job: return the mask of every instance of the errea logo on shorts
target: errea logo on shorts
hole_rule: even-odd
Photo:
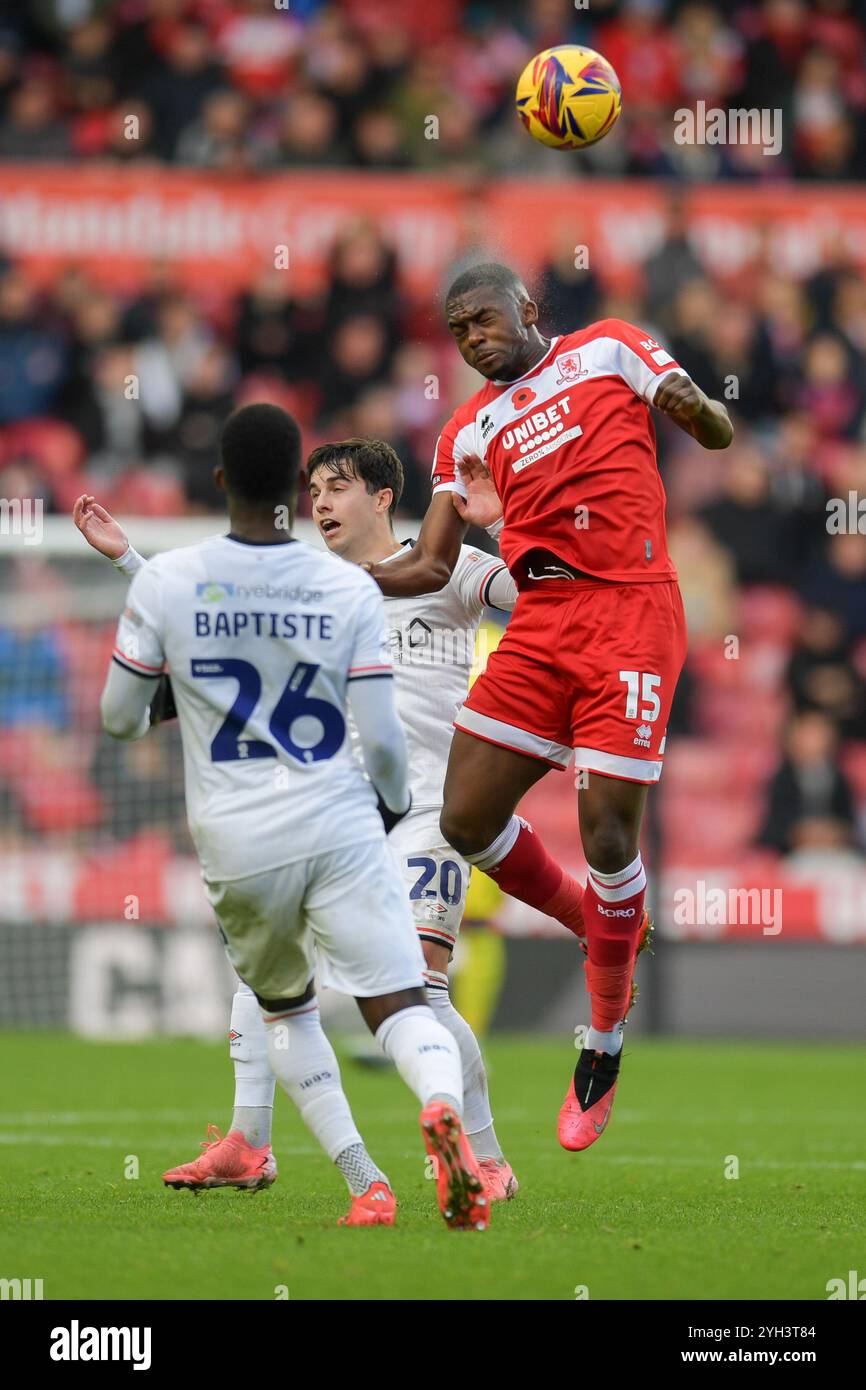
[[[649,749],[651,745],[652,729],[650,725],[646,724],[642,724],[635,730],[634,744],[641,747]]]

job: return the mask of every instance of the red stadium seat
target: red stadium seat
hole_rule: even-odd
[[[47,834],[80,829],[98,825],[103,815],[99,794],[83,774],[71,768],[31,769],[26,777],[20,779],[17,787],[19,800],[29,828],[41,834]]]
[[[116,514],[162,517],[182,516],[186,510],[185,499],[182,484],[172,476],[139,468],[123,477],[106,493],[103,502],[107,509]]]
[[[130,896],[137,898],[139,916],[141,921],[162,922],[167,921],[168,911],[164,890],[173,857],[172,848],[167,838],[158,832],[144,832],[132,839],[111,847],[103,845],[82,863],[85,870],[77,879],[74,909],[76,916],[84,920],[110,917],[122,920],[125,903]]]
[[[310,430],[318,407],[319,395],[315,388],[306,382],[303,387],[288,385],[278,377],[265,373],[252,373],[242,380],[236,391],[236,402],[238,407],[259,402],[265,402],[281,407],[295,418],[303,430]]]
[[[843,771],[849,780],[855,796],[858,800],[866,800],[866,742],[851,742],[844,745],[841,751],[840,763]]]
[[[68,477],[79,469],[85,453],[83,439],[73,427],[61,421],[50,419],[34,419],[17,422],[6,427],[1,433],[0,448],[4,465],[25,458],[35,463],[45,479],[53,485],[60,480]]]
[[[704,687],[698,691],[696,698],[698,721],[703,733],[714,740],[726,738],[750,746],[778,748],[788,711],[787,697],[783,692],[755,690],[747,692]]]
[[[759,827],[762,815],[761,799],[751,794],[732,796],[730,792],[720,794],[714,789],[709,793],[669,794],[663,798],[661,811],[664,840],[664,856],[667,863],[708,865],[728,863],[742,856]]]
[[[37,756],[43,737],[43,731],[37,727],[16,727],[0,730],[0,766],[4,779],[15,784],[19,778],[26,777]]]
[[[664,776],[665,794],[705,793],[709,788],[718,793],[731,792],[735,794],[762,787],[777,763],[777,752],[775,746],[760,744],[754,745],[737,742],[722,742],[714,738],[688,738],[678,737],[665,754]]]
[[[802,606],[792,591],[763,585],[742,590],[739,609],[740,631],[744,641],[754,642],[760,639],[767,639],[789,645],[793,643],[799,630],[802,616]]]

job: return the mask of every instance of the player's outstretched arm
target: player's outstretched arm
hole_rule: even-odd
[[[690,434],[706,449],[722,449],[728,447],[733,437],[733,426],[725,406],[721,402],[710,399],[691,379],[680,372],[672,372],[661,382],[652,404],[671,418],[681,429]]]
[[[467,526],[453,506],[451,493],[444,491],[433,495],[416,542],[408,554],[391,562],[364,566],[376,581],[383,593],[390,597],[410,597],[439,591],[448,583],[458,559]]]

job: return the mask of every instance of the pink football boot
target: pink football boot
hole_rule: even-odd
[[[489,1202],[477,1161],[473,1154],[459,1117],[451,1106],[435,1100],[421,1110],[420,1123],[428,1154],[434,1158],[438,1203],[446,1223],[453,1229],[473,1229],[484,1232],[489,1222]]]
[[[233,1130],[224,1139],[215,1125],[208,1125],[208,1140],[202,1142],[203,1153],[194,1161],[166,1171],[163,1175],[164,1185],[196,1191],[209,1188],[228,1187],[249,1190],[257,1190],[271,1185],[277,1178],[277,1165],[270,1146],[253,1147],[240,1131]]]
[[[519,1184],[510,1165],[503,1159],[485,1158],[478,1161],[485,1194],[489,1202],[500,1201],[510,1201],[517,1195]]]
[[[338,1226],[359,1226],[382,1225],[389,1226],[394,1225],[397,1205],[394,1193],[386,1183],[379,1181],[372,1183],[363,1196],[352,1196],[350,1212],[338,1220]]]
[[[581,1054],[558,1118],[557,1134],[561,1146],[570,1151],[582,1151],[596,1142],[607,1126],[613,1105],[619,1074],[622,1051],[614,1056],[584,1048]],[[638,957],[644,949],[651,949],[652,924],[645,910],[642,921],[638,945],[633,962],[630,999],[623,1018],[624,1022],[637,997],[637,990],[633,978]]]

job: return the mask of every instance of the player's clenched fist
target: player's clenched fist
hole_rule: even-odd
[[[671,416],[691,419],[700,413],[707,398],[700,388],[688,377],[684,373],[674,372],[665,378],[654,398],[653,403],[658,409]]]
[[[724,406],[720,402],[711,400],[691,379],[681,372],[671,372],[663,381],[653,399],[653,405],[673,419],[678,426],[690,434],[707,449],[727,448],[733,438],[733,427]]]

